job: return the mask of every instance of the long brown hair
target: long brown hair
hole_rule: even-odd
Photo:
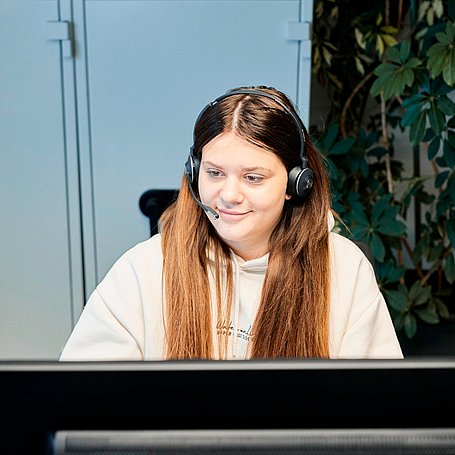
[[[315,188],[304,202],[295,197],[286,202],[280,219],[269,240],[269,260],[258,311],[253,327],[254,334],[248,354],[254,358],[277,357],[329,357],[329,248],[327,218],[330,207],[329,181],[320,155],[306,134],[305,153],[315,178]],[[205,214],[197,205],[191,195],[187,181],[183,178],[178,199],[165,211],[160,221],[164,261],[163,272],[167,358],[226,358],[227,336],[217,336],[213,331],[213,320],[229,320],[232,300],[233,276],[229,249],[220,239]],[[222,132],[233,131],[243,139],[276,154],[288,171],[301,164],[299,132],[295,123],[279,104],[263,96],[239,94],[226,98],[207,109],[195,125],[194,136],[194,156],[201,158],[203,147]],[[248,88],[268,92],[295,112],[294,106],[284,94],[275,89],[260,86]],[[211,302],[210,282],[215,286],[216,302]]]

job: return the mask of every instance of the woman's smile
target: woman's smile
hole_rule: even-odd
[[[251,211],[241,211],[235,210],[237,211],[222,209],[218,208],[218,212],[220,216],[221,219],[225,221],[239,221],[241,220],[251,213]]]

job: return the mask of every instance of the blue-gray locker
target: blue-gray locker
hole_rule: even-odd
[[[1,0],[0,5],[0,190],[2,221],[0,225],[0,358],[56,358],[83,308],[85,300],[113,263],[124,251],[148,237],[148,223],[137,207],[140,195],[149,188],[174,188],[178,186],[191,142],[194,121],[201,108],[216,96],[235,86],[257,84],[271,85],[286,92],[298,106],[305,123],[309,120],[312,0]]]
[[[77,196],[78,186],[73,163],[74,151],[67,146],[67,139],[73,134],[66,124],[70,117],[66,113],[72,98],[64,95],[68,89],[63,82],[63,64],[60,38],[64,38],[65,25],[59,24],[59,1],[31,1],[1,0],[0,5],[0,237],[0,359],[33,358],[57,358],[74,322],[74,303],[76,300],[79,313],[82,295],[82,269]],[[69,93],[75,92],[71,86]]]
[[[84,160],[91,165],[86,180],[94,185],[82,187],[83,198],[94,203],[93,219],[85,215],[85,230],[94,242],[85,244],[86,257],[94,262],[85,264],[90,276],[86,283],[89,293],[123,251],[148,236],[148,223],[138,209],[138,200],[142,192],[150,188],[175,188],[179,186],[183,168],[192,140],[192,127],[199,111],[208,102],[228,89],[238,86],[257,84],[274,86],[284,91],[298,104],[303,118],[308,119],[310,68],[310,24],[312,17],[312,2],[302,3],[298,0],[243,0],[121,1],[88,0],[77,3],[84,11],[86,21],[81,50],[83,54],[80,69],[87,74],[86,85],[79,93],[88,95],[78,105],[87,107],[84,120],[88,125]]]

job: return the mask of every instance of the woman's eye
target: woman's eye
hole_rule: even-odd
[[[245,177],[248,182],[253,183],[258,183],[262,181],[263,179],[263,177],[256,175],[246,175]]]
[[[209,176],[212,177],[219,177],[221,174],[221,172],[217,170],[212,170],[210,169],[206,171]]]

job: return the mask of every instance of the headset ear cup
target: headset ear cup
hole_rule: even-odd
[[[297,196],[302,199],[306,199],[310,194],[314,184],[314,174],[311,168],[306,167],[303,169],[299,167],[295,167],[289,172],[288,179],[287,190],[287,194],[293,196]]]
[[[193,179],[193,166],[192,157],[193,156],[189,155],[184,165],[184,171],[186,176],[190,183],[192,183]]]
[[[191,153],[188,157],[187,161],[185,162],[184,169],[185,174],[187,175],[191,185],[192,185],[192,188],[197,190],[197,186],[199,170],[200,166],[200,161],[198,158],[194,157]]]
[[[314,185],[314,174],[311,168],[306,168],[301,171],[299,178],[296,183],[297,187],[297,193],[302,199],[306,199],[310,194]]]
[[[295,167],[289,172],[288,177],[287,188],[286,193],[291,196],[297,196],[296,188],[295,187],[295,183],[297,179],[298,174],[300,173],[301,169],[300,167]]]
[[[200,160],[196,157],[193,156],[193,189],[196,191],[198,191],[198,179],[200,168]]]

